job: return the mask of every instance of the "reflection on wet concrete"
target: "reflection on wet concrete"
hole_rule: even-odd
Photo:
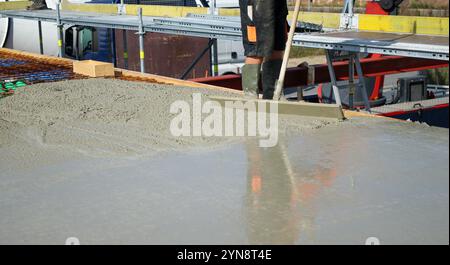
[[[257,142],[248,141],[247,145],[248,167],[247,219],[249,243],[254,244],[295,244],[300,236],[310,236],[314,222],[314,214],[309,202],[314,199],[320,191],[323,185],[329,185],[335,176],[333,173],[320,167],[316,168],[304,167],[294,170],[287,152],[286,144],[283,140],[275,148],[259,148]],[[318,175],[309,175],[313,172]]]
[[[29,169],[9,168],[7,163],[0,161],[0,243],[37,243],[64,244],[66,237],[77,236],[83,244],[361,244],[370,236],[378,237],[382,244],[420,243],[449,244],[449,173],[448,130],[409,124],[380,121],[376,123],[362,122],[335,128],[326,128],[280,139],[279,145],[274,148],[260,148],[257,141],[252,140],[214,150],[183,153],[168,153],[152,157],[99,159],[86,158]]]
[[[349,139],[354,143],[354,139],[342,137],[346,135],[334,132],[334,140],[338,146],[328,153],[319,140],[320,136],[315,140],[304,142],[299,146],[300,161],[292,158],[286,139],[282,139],[275,148],[259,148],[256,141],[247,141],[248,170],[248,200],[247,204],[249,216],[248,223],[249,241],[253,244],[295,244],[301,239],[307,242],[314,242],[314,232],[317,228],[315,224],[315,200],[320,199],[320,194],[332,186],[337,176],[337,171],[340,167],[339,157],[345,154],[346,145],[350,143]],[[302,149],[307,150],[305,153]]]

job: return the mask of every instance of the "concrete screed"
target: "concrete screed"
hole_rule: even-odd
[[[91,79],[34,85],[19,89],[15,95],[0,100],[0,213],[0,244],[63,244],[68,237],[77,237],[82,244],[279,244],[363,244],[368,237],[377,237],[382,244],[419,243],[448,244],[449,202],[448,130],[419,124],[372,118],[355,118],[344,122],[301,117],[280,120],[280,142],[275,148],[260,148],[253,138],[204,138],[200,137],[178,138],[171,136],[169,126],[172,116],[169,112],[169,105],[177,99],[190,100],[193,92],[223,96],[237,96],[226,92],[106,79]]]

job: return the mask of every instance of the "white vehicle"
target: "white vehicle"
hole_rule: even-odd
[[[240,73],[240,69],[244,64],[245,58],[244,54],[244,50],[242,42],[238,41],[218,40],[218,47],[219,75],[236,74]],[[216,8],[239,8],[239,0],[216,0]],[[209,7],[212,1],[213,0],[196,0],[198,7]]]
[[[9,20],[7,19],[2,18],[1,20],[0,18],[0,47],[3,47],[7,39],[7,36],[9,24]],[[0,0],[0,2],[5,2],[5,0]]]
[[[216,0],[216,7],[219,8],[235,8],[239,7],[239,0]],[[209,7],[212,0],[196,0],[198,6],[207,7]]]
[[[35,53],[40,53],[38,29],[38,22],[24,19],[12,19],[4,18],[0,20],[0,48],[2,47]],[[52,56],[58,56],[57,37],[56,23],[46,22],[42,22],[43,46],[44,54]],[[56,5],[56,0],[46,0],[47,6],[52,9],[55,9]],[[5,0],[0,0],[0,2],[5,2]]]

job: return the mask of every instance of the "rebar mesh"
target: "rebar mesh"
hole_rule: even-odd
[[[50,59],[37,59],[24,55],[12,54],[4,51],[0,51],[0,82],[14,81],[19,80],[23,81],[28,84],[59,81],[71,79],[80,79],[86,77],[73,73],[72,65],[68,62],[64,62]]]

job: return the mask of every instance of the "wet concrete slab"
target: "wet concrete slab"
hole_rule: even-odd
[[[77,237],[82,244],[363,244],[368,237],[376,237],[384,244],[449,244],[449,130],[402,122],[381,120],[375,122],[362,120],[343,127],[327,127],[281,138],[277,148],[258,148],[258,141],[249,140],[209,150],[185,151],[170,151],[151,156],[98,158],[85,156],[29,168],[17,168],[0,161],[0,244],[64,244],[67,237]]]

